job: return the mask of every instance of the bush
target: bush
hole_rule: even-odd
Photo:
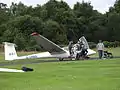
[[[92,48],[96,48],[96,46],[97,44],[93,42],[88,42],[89,47]]]
[[[105,47],[110,47],[111,46],[110,42],[106,41],[103,41]]]
[[[118,41],[110,42],[106,41],[103,42],[105,46],[106,47],[108,48],[109,47],[116,47],[120,46],[120,42]]]

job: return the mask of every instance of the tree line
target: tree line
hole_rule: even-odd
[[[36,7],[28,6],[24,5],[21,1],[17,4],[13,2],[12,1],[12,5],[8,8],[6,4],[2,3],[0,3],[0,43],[4,42],[5,41],[16,43],[18,46],[18,50],[29,50],[40,49],[40,47],[36,45],[36,43],[32,37],[29,35],[33,32],[37,32],[46,37],[57,44],[68,44],[69,41],[72,40],[75,42],[83,35],[85,36],[88,41],[96,42],[101,39],[101,40],[106,41],[113,42],[115,41],[120,42],[120,0],[116,0],[114,6],[109,8],[109,11],[104,14],[101,13],[96,10],[93,9],[93,7],[90,2],[85,2],[83,1],[82,3],[78,2],[74,5],[73,9],[65,2],[61,0],[62,1],[53,0],[49,0],[48,2],[43,5],[39,5],[39,3]]]

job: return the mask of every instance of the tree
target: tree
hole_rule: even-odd
[[[102,16],[103,15],[99,13],[95,10],[93,10],[93,6],[90,4],[92,3],[86,2],[83,1],[82,3],[77,2],[74,6],[73,12],[74,11],[76,18],[77,22],[76,26],[77,24],[77,29],[78,29],[76,33],[78,36],[79,34],[79,37],[83,35],[91,41],[92,40],[94,40],[93,35],[94,35],[94,31],[98,30],[99,28],[99,24],[96,24],[99,23],[100,22],[97,22],[97,19],[98,16]],[[96,22],[95,25],[92,23]]]
[[[3,22],[4,23],[9,20],[9,12],[8,14],[9,9],[5,7],[7,7],[7,5],[3,3],[0,3],[0,26]]]
[[[43,32],[43,36],[47,37],[48,38],[52,41],[56,43],[57,44],[64,44],[68,41],[67,40],[66,36],[65,31],[57,22],[50,20],[49,20],[45,22],[44,25]]]
[[[114,9],[116,13],[120,13],[120,0],[116,0],[116,1],[113,8],[114,8]]]
[[[32,17],[28,15],[24,15],[26,16],[21,16],[17,17],[12,20],[11,20],[5,24],[7,25],[3,26],[6,28],[6,32],[5,30],[4,33],[2,35],[2,41],[6,41],[16,43],[21,43],[21,47],[20,45],[19,49],[24,49],[29,46],[30,42],[30,34],[34,32],[36,32],[41,33],[42,31],[43,23],[42,25],[42,20],[40,18],[36,17]]]
[[[13,2],[9,9],[8,7],[7,9],[7,5],[3,3],[0,3],[0,42],[6,41],[11,42],[13,42],[21,46],[17,49],[22,50],[34,50],[33,47],[37,48],[35,49],[40,49],[35,44],[34,40],[29,35],[33,32],[37,32],[58,44],[66,44],[69,40],[73,40],[75,43],[83,34],[87,39],[87,40],[96,42],[100,39],[109,41],[113,41],[115,40],[120,41],[119,31],[120,27],[119,28],[120,16],[120,0],[116,1],[113,7],[110,7],[109,12],[105,13],[107,14],[102,14],[97,11],[98,10],[93,10],[93,7],[90,2],[84,2],[80,3],[78,2],[75,4],[73,9],[71,9],[67,3],[61,0],[62,1],[53,0],[49,0],[46,4],[42,5],[38,5],[35,7],[23,5],[25,4],[21,2],[17,3],[19,4],[14,3]]]
[[[17,16],[31,15],[32,15],[33,11],[34,11],[32,7],[33,6],[29,6],[29,7],[25,5],[21,2],[17,3],[19,4],[12,2],[12,5],[10,7],[10,11],[11,15],[16,17]]]
[[[82,3],[77,2],[74,6],[74,9],[73,9],[78,19],[79,18],[82,16],[86,17],[87,18],[91,17],[93,14],[93,10],[94,12],[93,7],[92,5],[91,7],[91,3],[87,2],[89,3],[87,3],[83,1]]]
[[[110,40],[120,40],[119,38],[120,38],[119,34],[120,32],[119,28],[120,30],[120,23],[119,25],[120,19],[120,14],[116,13],[110,13],[108,16],[108,21],[107,26],[109,30],[109,36]]]
[[[58,2],[60,1],[53,0],[48,1],[44,6],[43,4],[42,8],[44,9],[45,12],[45,9],[47,13],[47,17],[45,18],[50,19],[57,21],[58,23],[59,21],[60,20],[63,15],[61,14],[65,11],[68,11],[70,9],[68,4],[62,1]],[[59,16],[60,14],[61,16],[61,17]]]
[[[7,6],[8,5],[4,3],[0,3],[0,8],[6,8]]]

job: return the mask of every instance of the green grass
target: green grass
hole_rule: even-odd
[[[90,60],[82,61],[64,62],[45,63],[33,64],[28,64],[25,66],[33,68],[34,70],[33,72],[19,73],[12,73],[0,72],[0,90],[120,90],[120,60],[118,59],[110,59],[106,60]],[[116,48],[108,50],[113,53],[114,56],[116,56],[120,55],[119,50],[120,52],[120,48]],[[14,65],[10,66],[4,66],[6,68],[10,68],[21,69],[22,65]],[[0,60],[0,62],[3,62],[4,58],[3,55],[5,54],[1,53]],[[12,61],[15,62],[25,62],[30,60],[24,60],[22,61]],[[18,53],[21,55],[27,54],[25,53]],[[9,61],[5,61],[6,63]],[[2,66],[0,66],[2,68],[4,67]],[[97,56],[97,55],[98,54],[94,55]],[[34,59],[37,60],[39,59]],[[31,59],[30,62],[32,61]]]
[[[120,47],[116,47],[118,48],[108,48],[104,49],[107,50],[107,51],[112,53],[114,57],[115,56],[120,56]],[[95,50],[97,53],[91,56],[92,57],[98,57],[98,53],[96,49],[92,49]]]
[[[111,60],[103,60],[85,61],[68,62],[50,63],[45,63],[37,64],[25,65],[32,68],[34,68],[35,71],[31,72],[21,73],[4,73],[0,72],[0,90],[120,90],[120,60],[118,59],[116,59]],[[4,67],[11,68],[21,68],[21,65],[16,65],[18,66],[6,66]]]

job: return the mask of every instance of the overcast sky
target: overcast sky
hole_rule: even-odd
[[[84,0],[86,2],[90,1],[94,8],[95,9],[102,13],[106,13],[104,12],[108,11],[109,7],[114,5],[114,4],[116,0]],[[25,5],[29,5],[36,6],[36,4],[40,4],[41,5],[45,4],[48,0],[0,0],[0,2],[4,2],[5,3],[9,6],[11,5],[11,1],[12,2],[18,3],[20,1],[24,3]],[[83,0],[62,0],[66,2],[71,6],[69,7],[73,8],[73,5],[78,1],[78,2],[82,2]],[[59,1],[61,0],[57,0]]]

